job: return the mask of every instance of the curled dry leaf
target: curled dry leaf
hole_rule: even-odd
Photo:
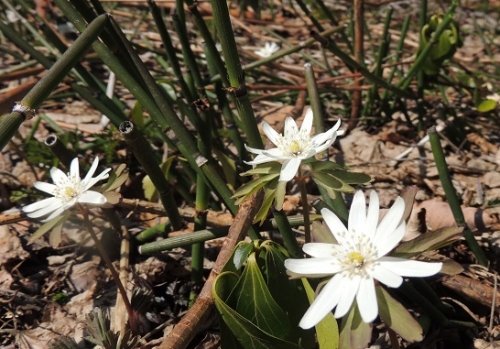
[[[439,199],[432,199],[421,202],[415,205],[412,212],[408,223],[409,231],[413,236],[423,232],[422,227],[426,230],[433,231],[444,228],[456,226],[453,214],[447,202],[440,201]],[[466,223],[471,230],[482,230],[491,228],[500,223],[499,216],[492,210],[483,210],[480,208],[462,206],[462,211],[464,215]]]

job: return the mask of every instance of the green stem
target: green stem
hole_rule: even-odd
[[[258,130],[256,121],[245,84],[244,75],[239,58],[238,52],[232,27],[229,13],[226,1],[218,0],[211,0],[214,19],[225,60],[231,92],[234,94],[239,115],[244,128],[243,130],[251,147],[258,148],[263,148],[263,143],[260,134]]]
[[[172,225],[173,229],[177,230],[183,227],[183,222],[178,210],[177,205],[173,196],[173,189],[166,179],[157,161],[154,157],[155,153],[151,146],[131,121],[125,121],[119,125],[119,130],[124,137],[129,147],[132,151],[146,173],[147,173],[157,190],[168,217]]]
[[[313,33],[313,35],[316,39],[319,42],[326,48],[339,57],[349,68],[362,74],[366,79],[375,84],[377,84],[393,92],[399,96],[404,97],[413,98],[413,94],[405,90],[395,86],[389,83],[380,77],[372,73],[363,65],[357,62],[347,54],[342,51],[333,40],[327,39],[323,37],[316,33]]]
[[[70,168],[70,164],[72,160],[76,157],[75,153],[67,148],[58,138],[56,134],[51,134],[44,139],[44,144],[48,146],[51,151],[64,165],[68,169]]]
[[[0,118],[0,150],[4,147],[14,134],[25,119],[31,117],[37,107],[43,102],[77,62],[80,60],[84,53],[96,39],[108,20],[108,16],[104,15],[98,17],[91,23],[88,26],[75,42],[49,70],[45,76],[32,88],[18,104],[23,111],[15,111]]]
[[[320,99],[313,69],[310,63],[304,64],[306,82],[311,108],[313,112],[314,118],[314,125],[316,134],[322,133],[325,131],[324,122],[324,117]]]
[[[188,246],[196,243],[200,243],[209,240],[225,236],[229,230],[226,228],[220,228],[218,229],[207,229],[184,235],[144,244],[139,247],[139,253],[143,255],[148,255],[158,253],[167,250],[173,249],[179,247]]]
[[[438,172],[440,180],[444,189],[447,201],[453,213],[454,219],[458,226],[464,226],[464,235],[469,247],[480,264],[487,267],[488,261],[483,251],[480,247],[475,239],[473,234],[466,224],[459,200],[458,196],[453,186],[448,168],[439,138],[435,128],[431,128],[428,133],[434,159]]]
[[[305,177],[302,176],[301,171],[299,168],[299,184],[301,196],[301,200],[303,211],[304,221],[305,243],[307,243],[311,242],[310,218],[310,210],[307,195],[307,191],[305,183]]]
[[[273,210],[273,216],[279,231],[283,239],[284,245],[288,252],[291,257],[298,258],[302,258],[302,252],[298,244],[292,229],[288,220],[286,216],[282,210]]]

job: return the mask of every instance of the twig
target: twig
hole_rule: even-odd
[[[161,349],[182,349],[186,348],[202,327],[204,322],[208,319],[213,308],[213,301],[211,293],[212,285],[215,279],[219,274],[231,256],[238,241],[242,240],[251,224],[256,213],[262,201],[263,193],[259,192],[246,200],[240,207],[219,254],[212,270],[196,301],[190,309],[173,329],[158,348]]]

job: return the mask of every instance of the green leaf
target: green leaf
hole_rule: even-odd
[[[412,316],[404,306],[393,298],[391,296],[384,288],[377,286],[376,291],[380,317],[386,325],[397,333],[404,339],[409,342],[415,342],[423,340],[423,331],[419,323]]]
[[[339,330],[337,322],[335,318],[331,312],[315,326],[317,339],[319,345],[319,349],[335,349],[339,348]],[[307,294],[310,303],[312,303],[315,297],[315,293],[308,281],[304,277],[301,280]]]
[[[248,257],[246,266],[243,271],[241,276],[229,301],[230,304],[235,304],[235,310],[244,317],[259,327],[259,328],[275,337],[286,339],[290,336],[291,331],[291,327],[289,319],[286,313],[278,305],[271,295],[257,263],[255,253]]]
[[[253,180],[239,188],[233,195],[233,198],[236,198],[245,197],[253,193],[264,186],[269,182],[278,177],[280,173],[273,173],[268,175],[264,175]]]
[[[256,215],[255,214],[254,222],[258,222],[263,225],[263,223],[267,217],[275,197],[276,189],[265,188],[264,194],[264,198],[260,208]]]
[[[497,102],[491,99],[484,99],[477,107],[477,111],[485,113],[494,110],[497,106]]]
[[[274,193],[275,205],[275,209],[279,211],[282,209],[284,200],[285,199],[286,189],[286,182],[284,181],[278,181],[276,189]]]
[[[232,260],[235,268],[237,270],[239,270],[243,265],[246,261],[248,257],[253,251],[253,245],[252,243],[244,242],[245,241],[238,243],[238,244],[235,249]]]
[[[322,186],[326,188],[327,189],[339,190],[343,187],[344,183],[341,182],[341,181],[334,177],[328,174],[320,172],[313,172],[313,179],[317,184]]]
[[[247,171],[240,174],[242,176],[263,175],[265,175],[273,173],[279,173],[281,170],[281,164],[277,162],[269,162],[271,163],[267,163],[259,165],[258,165],[252,169]]]
[[[337,170],[329,172],[329,174],[335,177],[341,181],[348,184],[364,184],[369,183],[372,179],[370,176],[363,173],[357,172],[352,172],[344,170]]]
[[[301,329],[298,325],[300,320],[308,308],[309,304],[305,290],[302,284],[299,280],[290,280],[283,262],[289,257],[285,248],[272,241],[268,240],[261,243],[258,255],[258,263],[261,269],[270,293],[282,309],[286,312],[291,324],[293,341],[301,343],[302,347],[307,348],[315,347],[314,335],[312,331]]]
[[[312,223],[312,232],[313,240],[314,242],[318,242],[336,244],[337,242],[325,223],[315,221],[313,222]]]
[[[30,238],[28,243],[31,244],[35,240],[39,238],[59,225],[62,225],[69,215],[69,212],[65,212],[64,214],[60,215],[45,223],[37,229]]]
[[[224,272],[217,277],[213,285],[212,292],[214,299],[215,305],[224,324],[231,332],[238,341],[242,348],[247,349],[300,349],[297,345],[291,342],[286,341],[271,335],[260,328],[250,320],[245,318],[226,303],[226,299],[235,291],[234,286],[238,278],[237,274],[229,272]],[[237,349],[233,345],[230,349]],[[279,326],[282,324],[278,323],[274,326]]]
[[[312,167],[311,168],[312,172],[327,172],[333,170],[345,170],[345,168],[341,165],[337,163],[330,161],[316,161],[318,160],[310,162],[307,164]]]
[[[371,338],[372,328],[371,324],[364,323],[361,319],[356,303],[355,302],[349,311],[349,313],[342,319],[339,344],[339,349],[363,349],[367,347],[369,342]]]
[[[459,227],[449,227],[432,232],[428,232],[421,235],[412,240],[401,243],[391,254],[392,256],[405,257],[407,258],[416,255],[420,254],[425,251],[438,249],[444,246],[448,245],[457,240],[462,236],[463,228]]]

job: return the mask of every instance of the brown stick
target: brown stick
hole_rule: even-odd
[[[364,28],[364,11],[363,0],[354,0],[354,54],[355,58],[358,63],[363,64],[364,52],[363,44]],[[360,114],[362,98],[362,93],[361,89],[357,89],[352,91],[352,102],[350,120],[348,126],[349,130],[355,127]],[[355,83],[359,88],[362,83],[359,79]]]
[[[215,279],[230,258],[238,241],[242,240],[252,223],[253,219],[259,208],[263,197],[262,192],[250,197],[242,203],[225,239],[223,246],[218,256],[215,264],[197,299],[193,305],[180,321],[167,336],[158,348],[161,349],[185,349],[202,328],[204,324],[210,316],[214,305],[211,293],[212,286]]]

